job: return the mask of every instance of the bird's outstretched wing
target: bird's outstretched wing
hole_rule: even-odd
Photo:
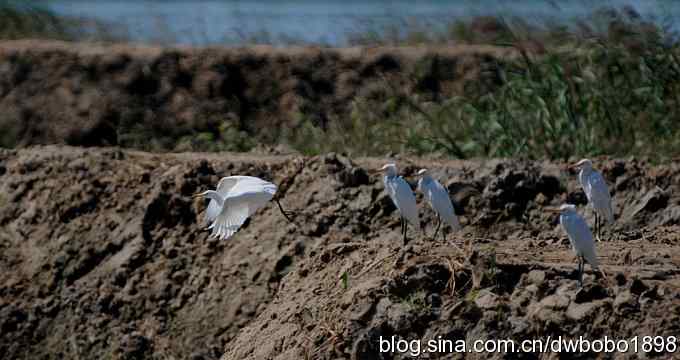
[[[223,199],[230,197],[236,196],[242,193],[262,191],[269,192],[273,195],[276,191],[276,185],[256,177],[248,176],[230,176],[228,177],[223,177],[218,183],[216,190]],[[211,200],[205,214],[205,223],[212,223],[220,213],[220,206],[215,200]]]
[[[264,192],[271,194],[272,196],[276,193],[277,189],[276,185],[272,183],[256,177],[248,176],[234,176],[229,178],[234,178],[237,180],[236,184],[229,189],[228,193],[223,196],[226,198],[237,196],[247,193]]]
[[[241,226],[246,220],[250,216],[255,212],[262,207],[273,197],[273,193],[263,191],[244,192],[234,196],[226,197],[222,210],[216,218],[210,228],[212,228],[212,235],[221,239],[226,239],[233,235]]]

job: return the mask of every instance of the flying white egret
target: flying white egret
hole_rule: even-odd
[[[578,265],[579,283],[582,287],[582,279],[585,266],[585,262],[588,262],[594,271],[599,271],[597,258],[593,236],[586,222],[576,211],[576,206],[571,204],[564,204],[557,208],[546,208],[547,211],[560,213],[559,221],[563,229],[567,235],[574,251],[579,261]]]
[[[446,222],[454,231],[458,231],[461,227],[458,219],[454,211],[453,205],[445,187],[435,179],[430,176],[427,169],[420,169],[417,174],[421,176],[421,178],[418,182],[418,190],[423,193],[425,199],[437,214],[438,222],[433,238],[436,239],[437,234],[441,225],[442,221]]]
[[[592,168],[592,162],[588,159],[582,159],[571,167],[576,168],[580,168],[579,176],[579,181],[586,195],[588,200],[595,212],[595,231],[597,240],[600,241],[601,225],[601,217],[605,219],[611,225],[614,221],[614,217],[609,190],[606,182],[601,174]]]
[[[226,239],[233,235],[246,220],[250,216],[272,199],[277,190],[277,186],[260,178],[248,176],[231,176],[220,179],[216,191],[210,190],[194,195],[194,197],[203,197],[211,199],[205,214],[205,221],[212,224],[207,228],[212,230],[211,236],[222,239]],[[292,223],[288,212],[284,211],[279,201],[275,200],[285,218]]]
[[[383,181],[387,192],[396,207],[400,211],[401,224],[401,228],[404,244],[407,244],[407,222],[418,228],[419,222],[415,196],[409,184],[400,176],[398,176],[397,169],[395,164],[386,164],[379,170],[384,172]]]

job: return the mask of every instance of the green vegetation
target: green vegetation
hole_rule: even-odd
[[[250,129],[239,124],[247,119],[211,122],[213,128],[178,134],[159,131],[139,121],[121,121],[116,124],[118,145],[160,151],[249,151],[259,145],[285,144],[307,155],[329,152],[344,152],[354,155],[383,155],[392,153],[433,154],[457,158],[494,157],[563,158],[574,156],[606,154],[618,156],[640,155],[662,160],[680,155],[680,63],[679,43],[676,36],[663,28],[646,21],[629,8],[599,10],[587,19],[577,19],[573,23],[540,26],[513,19],[482,17],[435,26],[425,23],[406,22],[397,27],[367,29],[354,35],[350,41],[352,45],[483,44],[512,47],[516,56],[492,61],[492,67],[479,69],[487,81],[475,81],[458,96],[447,98],[434,97],[426,91],[409,93],[406,89],[421,88],[392,83],[388,78],[383,84],[352,99],[348,116],[319,123],[313,107],[302,107],[295,120],[273,129]],[[59,17],[40,6],[0,0],[0,38],[9,39],[32,37],[77,40],[90,38],[98,40],[114,39],[112,28],[80,19],[67,19]],[[415,84],[427,82],[428,71],[439,58],[432,56],[423,60],[408,77]],[[12,147],[20,132],[9,125],[1,125],[0,145]],[[263,33],[248,41],[266,43],[276,36]]]
[[[65,40],[82,40],[115,41],[125,40],[126,37],[122,31],[111,24],[105,24],[90,19],[74,18],[59,16],[51,11],[40,2],[36,1],[0,0],[0,39],[7,39],[11,40],[31,38]]]
[[[473,302],[476,301],[480,294],[480,290],[478,289],[471,289],[465,296],[465,300],[469,302]]]
[[[342,285],[343,290],[347,290],[349,286],[349,276],[347,272],[348,271],[344,271],[340,277]]]
[[[176,150],[187,151],[221,151],[244,152],[252,150],[257,144],[256,139],[244,131],[238,129],[236,125],[231,122],[220,122],[216,133],[205,132],[199,133],[195,135],[182,137],[179,141],[175,148]]]
[[[38,5],[27,4],[26,2],[4,0],[0,2],[0,38],[7,39],[30,38],[30,37],[43,38],[69,39],[71,37],[70,32],[70,23]]]
[[[466,43],[475,44],[494,44],[511,41],[513,34],[509,23],[500,18],[488,16],[483,16],[465,20],[441,21],[437,22],[408,19],[379,26],[372,24],[367,24],[348,36],[349,45],[356,46],[373,46],[377,45],[390,46],[443,44],[447,43],[454,44]],[[512,28],[521,29],[528,33],[532,27],[520,19],[512,19]]]
[[[485,86],[469,89],[462,96],[434,101],[419,94],[408,93],[386,82],[384,96],[368,99],[356,99],[351,117],[345,124],[337,124],[324,131],[304,122],[289,142],[303,153],[311,154],[332,151],[345,151],[360,155],[406,152],[418,154],[438,153],[453,157],[496,157],[565,158],[572,156],[605,154],[616,155],[642,155],[658,158],[671,157],[680,153],[680,67],[678,45],[673,36],[633,16],[620,12],[609,12],[609,25],[606,32],[588,31],[589,37],[556,29],[537,33],[540,39],[563,39],[558,41],[540,43],[540,51],[528,50],[528,45],[537,40],[504,25],[499,36],[515,49],[518,55],[514,60],[499,60],[493,70],[497,85],[491,88]]]
[[[423,290],[412,293],[410,293],[404,297],[395,299],[400,303],[406,305],[410,310],[420,314],[427,313],[431,311],[431,305],[428,304],[426,299],[428,294]]]

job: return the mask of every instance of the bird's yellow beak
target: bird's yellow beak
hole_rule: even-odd
[[[198,193],[194,194],[190,197],[194,198],[198,198],[202,197],[202,194],[201,193]]]
[[[381,174],[383,170],[381,169],[370,169],[367,171],[369,175],[377,175]]]
[[[583,166],[587,161],[588,160],[584,159],[579,161],[578,162],[573,164],[568,167],[572,169],[576,168],[579,168]]]
[[[550,207],[546,208],[544,208],[544,211],[547,212],[555,213],[559,213],[562,211],[558,208]]]

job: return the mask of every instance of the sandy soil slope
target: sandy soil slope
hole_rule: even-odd
[[[379,353],[376,339],[396,335],[409,339],[533,338],[557,335],[625,338],[637,335],[680,336],[680,164],[654,165],[635,160],[595,159],[595,166],[603,170],[612,190],[617,221],[597,246],[606,278],[587,272],[584,289],[577,289],[574,257],[554,215],[543,214],[541,208],[570,200],[592,219],[573,173],[566,172],[565,164],[511,160],[447,161],[402,158],[397,161],[403,174],[414,175],[419,167],[426,167],[449,188],[465,230],[432,241],[432,213],[423,206],[420,215],[425,232],[410,228],[411,243],[402,246],[398,219],[378,177],[366,175],[388,159],[351,159],[333,154],[312,158],[289,156],[184,153],[155,154],[108,148],[88,149],[57,146],[0,151],[0,354],[9,359],[178,359],[397,359],[405,356]],[[274,205],[263,208],[229,241],[210,240],[200,225],[205,204],[188,196],[213,186],[222,175],[249,174],[280,183],[282,204],[298,211],[295,225],[286,222]],[[494,354],[494,358],[519,359],[574,358],[547,354]],[[490,358],[488,354],[465,354],[453,358]],[[636,359],[636,354],[613,354],[609,358]],[[649,354],[649,358],[670,359],[672,354]],[[445,354],[428,354],[425,358],[440,358]],[[581,354],[580,358],[597,358],[596,354]]]

